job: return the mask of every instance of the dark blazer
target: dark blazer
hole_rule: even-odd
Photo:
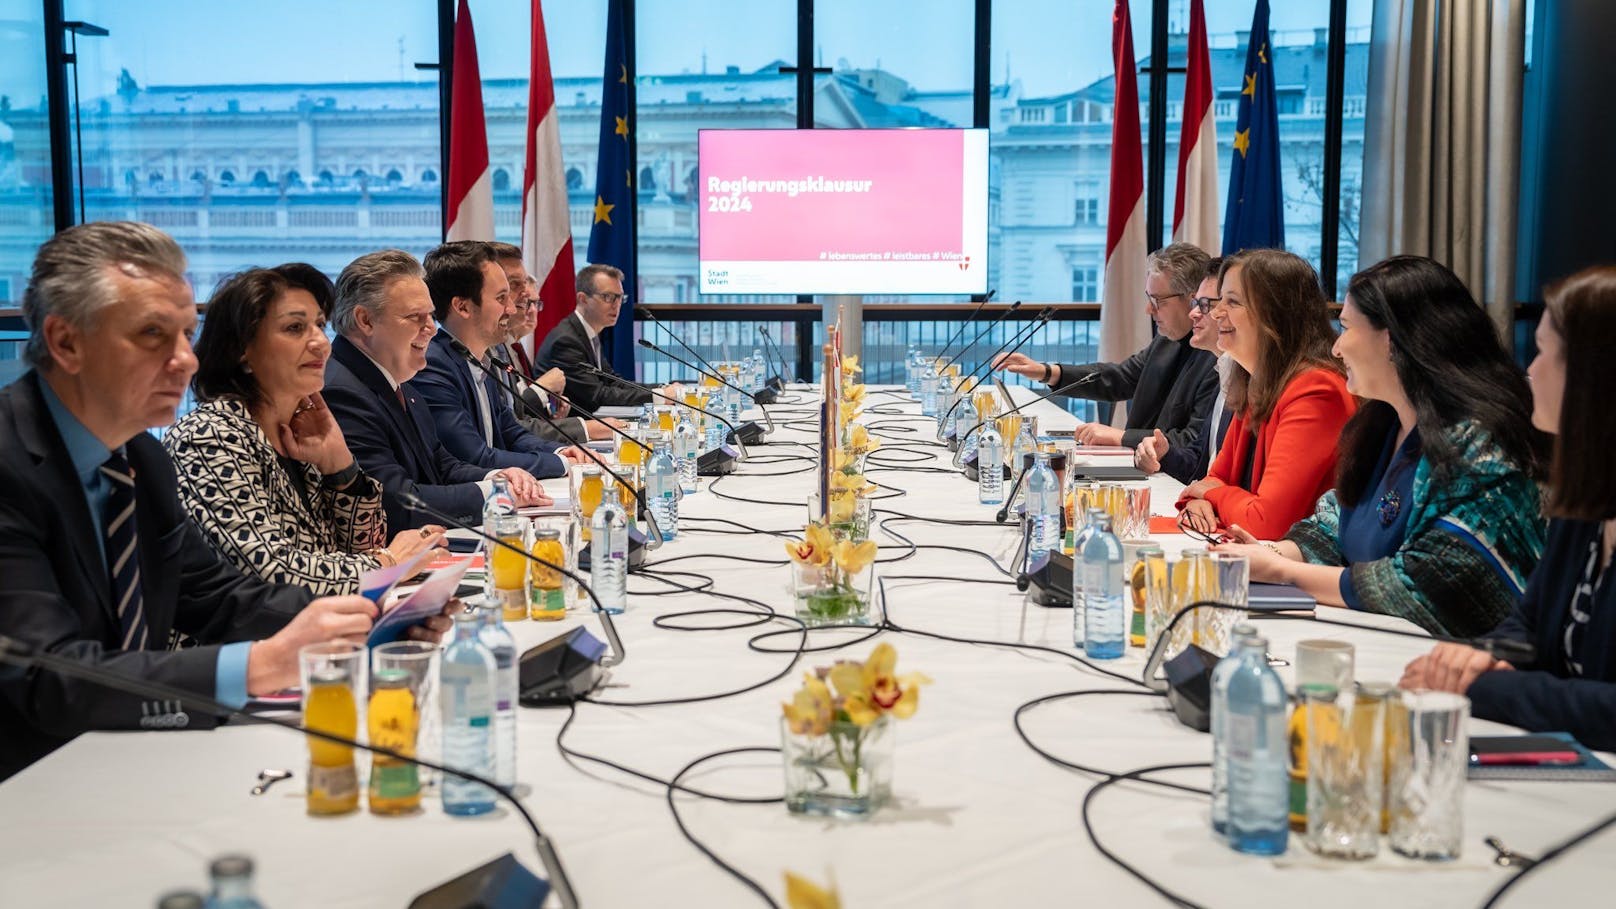
[[[597,364],[586,332],[576,313],[566,317],[549,332],[538,351],[534,364],[536,373],[541,374],[551,368],[560,368],[567,377],[566,396],[582,409],[592,411],[604,406],[637,406],[651,401],[653,397],[648,389],[635,383],[614,383],[587,372],[585,367],[596,367],[617,376],[605,354]]]
[[[520,425],[501,389],[489,376],[451,349],[451,336],[442,330],[429,342],[426,366],[404,386],[414,391],[426,404],[439,439],[446,450],[461,461],[490,469],[512,467],[525,469],[537,477],[558,477],[566,472],[564,462],[553,452],[560,446],[539,439]],[[481,382],[489,401],[492,421],[492,446],[485,440],[473,382]]]
[[[496,356],[510,364],[517,375],[512,377],[523,396],[523,403],[511,403],[520,424],[540,439],[558,443],[562,445],[587,444],[589,440],[587,426],[583,418],[574,416],[553,417],[549,422],[533,415],[533,410],[541,410],[546,416],[557,410],[552,404],[553,397],[533,383],[530,373],[531,360],[525,369],[521,362],[525,356],[520,345],[508,343],[494,349]],[[511,394],[502,388],[500,396],[510,403]]]
[[[1069,396],[1102,401],[1129,401],[1128,416],[1122,444],[1132,449],[1158,428],[1168,437],[1171,447],[1189,446],[1201,433],[1218,390],[1217,355],[1190,347],[1188,334],[1177,342],[1158,335],[1143,349],[1121,363],[1099,363],[1083,365],[1061,365],[1059,383],[1063,386],[1086,376],[1094,376]]]
[[[1203,429],[1188,446],[1171,445],[1167,453],[1161,458],[1160,465],[1163,472],[1186,485],[1204,477],[1208,471],[1210,463],[1209,455],[1221,448],[1233,415],[1232,409],[1225,406],[1218,420],[1218,425],[1208,432],[1206,422],[1210,420],[1210,412],[1217,401],[1215,396],[1207,405],[1207,413],[1203,418]]]
[[[141,585],[150,648],[166,648],[172,631],[183,632],[199,644],[182,650],[120,651],[121,630],[88,501],[41,393],[38,374],[30,372],[0,391],[0,633],[86,664],[212,696],[215,690],[219,644],[271,637],[311,600],[303,588],[270,584],[241,573],[222,560],[181,508],[173,466],[157,439],[143,432],[125,444],[126,456],[137,477],[135,521],[138,532]],[[184,710],[171,702],[153,702],[40,670],[24,671],[0,664],[0,780],[8,777],[86,730],[212,728],[218,718]]]
[[[1566,657],[1564,637],[1572,595],[1583,580],[1591,543],[1598,538],[1599,523],[1557,519],[1550,522],[1545,550],[1514,612],[1487,637],[1526,641],[1536,646],[1535,662],[1516,666],[1516,670],[1483,673],[1467,690],[1474,716],[1519,726],[1529,731],[1566,731],[1594,750],[1616,751],[1616,581],[1608,564],[1603,584],[1596,583],[1589,622],[1583,633],[1580,648],[1583,675],[1573,676]]]
[[[401,386],[409,405],[407,414],[399,405],[393,389],[376,365],[345,337],[334,339],[322,397],[343,431],[348,447],[366,474],[382,483],[384,508],[390,533],[438,522],[437,518],[405,506],[397,496],[411,491],[430,506],[465,521],[478,521],[485,496],[477,484],[490,470],[463,462],[447,452],[438,438],[427,405],[407,385]]]

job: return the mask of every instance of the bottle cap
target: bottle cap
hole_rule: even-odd
[[[158,909],[204,909],[205,905],[204,899],[200,894],[193,891],[176,891],[161,895],[156,905]]]
[[[214,859],[209,865],[210,875],[215,878],[235,878],[251,876],[254,869],[253,861],[249,856],[242,854],[227,854]]]
[[[345,685],[349,680],[349,672],[345,667],[334,665],[327,665],[312,670],[310,674],[310,685],[329,685],[338,684]]]
[[[412,677],[408,671],[400,668],[385,668],[376,671],[372,676],[372,689],[387,689],[408,688]]]
[[[559,529],[551,527],[539,527],[534,530],[535,540],[540,540],[547,541],[554,540],[558,541],[561,535]]]

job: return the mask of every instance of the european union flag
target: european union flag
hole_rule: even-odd
[[[623,0],[609,0],[597,169],[596,199],[587,255],[589,263],[614,265],[623,271],[625,299],[605,350],[615,371],[628,378],[637,378],[633,316],[635,269],[635,227],[632,216],[633,171],[629,144],[631,111],[628,104],[629,77],[625,50]]]
[[[1269,30],[1269,1],[1258,0],[1253,19],[1238,109],[1222,246],[1225,255],[1249,248],[1284,248],[1284,207],[1275,86]]]

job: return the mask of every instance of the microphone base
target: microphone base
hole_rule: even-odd
[[[960,445],[960,439],[955,435],[951,433],[945,436],[947,449],[951,452],[958,452]]]
[[[742,444],[748,447],[764,443],[765,429],[754,421],[748,421],[738,425],[737,429],[727,432],[725,437],[726,441],[733,441],[738,436]]]
[[[637,525],[630,529],[629,538],[628,561],[628,569],[632,571],[643,566],[646,558],[648,537],[646,531]],[[590,543],[583,543],[580,549],[577,560],[578,570],[582,572],[590,571],[591,566],[590,555],[591,547]]]
[[[725,445],[700,454],[697,463],[697,472],[699,476],[720,476],[734,472],[738,463],[738,452]]]
[[[753,393],[753,399],[759,405],[774,404],[778,398],[778,390],[767,385]]]
[[[580,626],[525,651],[519,659],[519,704],[529,707],[562,706],[573,703],[599,686],[605,673],[600,664],[606,645]]]
[[[783,391],[786,383],[784,379],[778,375],[768,378],[764,386],[777,394]]]
[[[460,909],[471,906],[506,907],[542,905],[551,889],[548,883],[531,872],[508,852],[497,858],[438,886],[419,894],[409,905],[409,909]]]
[[[1051,552],[1045,559],[1031,567],[1027,573],[1029,597],[1037,604],[1049,608],[1073,608],[1072,594],[1074,565],[1072,557],[1060,552]]]
[[[1201,732],[1209,732],[1210,726],[1211,673],[1221,658],[1193,644],[1163,666],[1167,681],[1167,699],[1177,719],[1186,726]]]

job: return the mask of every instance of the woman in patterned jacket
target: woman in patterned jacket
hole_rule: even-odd
[[[363,571],[402,562],[426,548],[443,545],[442,527],[403,531],[387,543],[381,484],[363,474],[320,395],[331,345],[324,331],[332,295],[331,281],[310,265],[293,263],[270,269],[251,269],[223,281],[210,299],[196,352],[200,364],[191,384],[200,404],[165,435],[164,442],[175,462],[183,506],[218,550],[239,569],[274,582],[304,585],[318,596],[356,593]]]
[[[1398,255],[1356,274],[1349,283],[1333,353],[1345,364],[1349,391],[1367,400],[1341,432],[1335,488],[1320,497],[1313,515],[1294,524],[1279,542],[1256,546],[1252,535],[1231,527],[1240,544],[1219,547],[1249,554],[1252,580],[1297,584],[1322,603],[1403,617],[1436,634],[1470,637],[1488,633],[1508,615],[1542,553],[1544,525],[1536,480],[1541,476],[1548,438],[1531,427],[1532,399],[1525,377],[1502,346],[1491,322],[1453,271],[1428,258]]]

